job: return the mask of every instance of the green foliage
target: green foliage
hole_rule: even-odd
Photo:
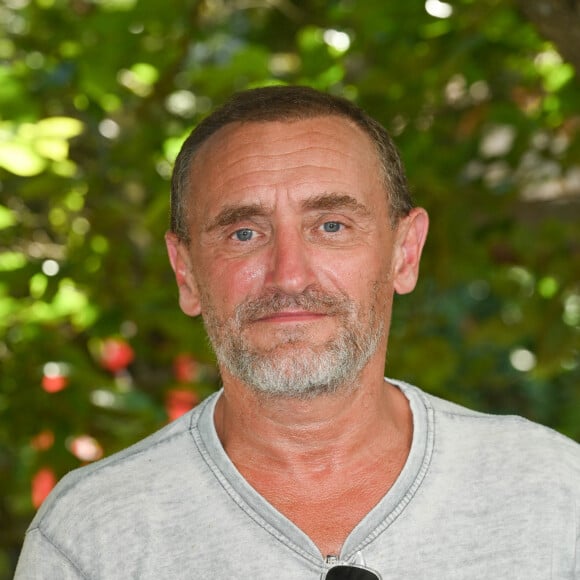
[[[305,83],[355,100],[390,128],[403,154],[417,202],[429,210],[433,223],[417,292],[396,301],[387,373],[419,384],[434,393],[483,410],[524,414],[580,440],[580,267],[578,237],[580,150],[577,75],[507,2],[458,0],[447,19],[428,15],[423,2],[288,1],[262,3],[157,0],[9,0],[0,6],[4,32],[0,43],[0,576],[8,577],[32,513],[31,482],[41,467],[49,466],[58,477],[89,460],[124,447],[164,424],[185,393],[201,399],[217,387],[218,381],[202,324],[181,314],[162,239],[167,226],[169,175],[178,147],[192,126],[236,89],[273,83]],[[114,338],[130,347],[111,362],[104,354]]]

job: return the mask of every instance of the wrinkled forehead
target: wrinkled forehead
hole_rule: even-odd
[[[350,120],[337,116],[324,116],[287,121],[234,122],[222,127],[202,144],[194,155],[189,171],[190,193],[195,196],[203,192],[219,191],[223,187],[233,187],[237,179],[242,179],[251,187],[286,178],[301,171],[305,179],[323,179],[330,171],[350,179],[362,179],[376,176],[380,178],[380,162],[373,144],[368,136]]]

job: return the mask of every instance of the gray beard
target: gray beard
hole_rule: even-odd
[[[384,335],[384,321],[378,319],[375,309],[371,309],[365,317],[346,296],[334,296],[307,289],[303,294],[292,296],[276,292],[238,306],[232,319],[220,321],[212,307],[204,306],[204,323],[219,364],[259,394],[300,399],[306,399],[356,387],[356,379],[377,349]],[[254,320],[290,307],[297,307],[338,317],[340,322],[336,336],[320,345],[313,345],[302,338],[306,331],[301,328],[278,333],[271,348],[256,349],[250,345],[244,335],[244,328]]]

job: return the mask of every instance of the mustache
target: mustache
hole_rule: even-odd
[[[308,288],[299,294],[292,295],[276,290],[237,306],[235,316],[236,320],[241,324],[254,321],[288,309],[296,309],[330,315],[346,315],[352,311],[352,301],[345,296],[325,293],[314,288]]]

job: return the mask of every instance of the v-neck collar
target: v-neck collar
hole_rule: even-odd
[[[199,413],[192,416],[198,419],[191,425],[191,431],[197,446],[208,466],[224,489],[242,510],[258,525],[266,530],[286,546],[313,563],[320,564],[321,554],[314,542],[292,522],[274,507],[246,481],[226,454],[217,435],[214,422],[214,411],[222,390],[203,402]],[[401,381],[387,379],[391,383],[400,389],[409,402],[413,420],[413,436],[409,454],[401,472],[390,489],[374,508],[361,520],[348,536],[339,555],[341,560],[348,561],[367,546],[394,522],[410,502],[427,473],[432,453],[434,436],[433,414],[432,409],[419,389]]]

